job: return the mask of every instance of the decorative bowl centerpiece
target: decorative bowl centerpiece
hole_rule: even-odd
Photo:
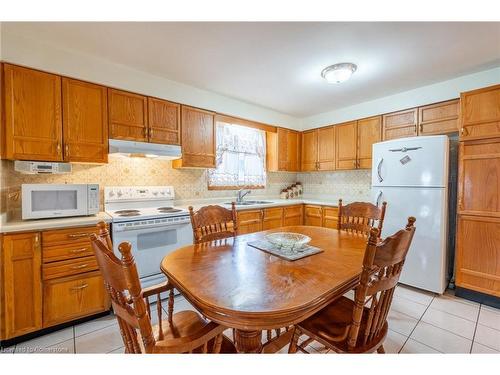
[[[285,250],[298,250],[311,241],[311,238],[305,235],[297,233],[287,232],[279,232],[266,235],[266,240],[278,248]]]

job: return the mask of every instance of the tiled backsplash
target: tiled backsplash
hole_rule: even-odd
[[[20,209],[20,185],[26,183],[98,183],[101,188],[101,203],[103,186],[122,185],[174,185],[177,199],[192,199],[226,197],[235,193],[231,191],[213,190],[207,190],[207,169],[173,169],[170,161],[164,160],[140,158],[131,158],[114,155],[109,155],[109,164],[103,165],[79,164],[73,164],[73,170],[71,174],[52,175],[26,175],[14,171],[14,162],[2,160],[0,169],[2,192],[2,213],[7,212],[9,218]],[[268,173],[266,188],[253,191],[252,195],[278,195],[281,189],[296,181],[296,174],[282,172],[274,173]]]
[[[103,186],[122,185],[174,185],[177,199],[221,198],[235,193],[231,191],[207,189],[207,171],[203,169],[172,169],[170,161],[140,158],[129,158],[110,154],[108,165],[74,164],[72,174],[52,175],[25,175],[14,171],[14,162],[5,160],[1,161],[0,176],[2,189],[1,200],[1,213],[8,213],[7,218],[17,217],[21,206],[20,193],[20,185],[24,183],[98,183],[101,188],[101,203]],[[365,170],[349,171],[300,173],[272,172],[268,173],[266,188],[253,191],[252,195],[267,196],[278,196],[281,189],[297,181],[302,181],[306,195],[337,199],[342,198],[349,200],[369,200],[370,184],[370,170]]]
[[[335,199],[343,198],[347,201],[370,201],[371,177],[371,170],[350,170],[348,171],[297,173],[297,180],[301,182],[304,186],[304,195],[327,197]]]

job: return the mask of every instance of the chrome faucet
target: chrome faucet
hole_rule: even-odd
[[[236,202],[238,204],[242,202],[244,197],[252,192],[251,191],[251,190],[240,189],[237,193]]]

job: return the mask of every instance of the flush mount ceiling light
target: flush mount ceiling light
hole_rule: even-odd
[[[357,69],[356,65],[352,63],[339,63],[327,67],[321,72],[321,76],[329,83],[340,83],[348,80],[351,76]]]

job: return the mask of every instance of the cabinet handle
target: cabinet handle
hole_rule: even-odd
[[[464,127],[462,127],[461,130],[461,135],[463,135],[467,136],[468,134],[468,130]]]
[[[70,288],[70,290],[80,290],[84,289],[88,287],[88,284],[85,284],[75,287]]]
[[[148,129],[146,126],[144,129],[143,127],[143,132],[144,138],[147,138],[148,136]]]
[[[68,234],[68,237],[71,239],[75,239],[87,237],[90,235],[86,233],[76,233],[74,234]]]
[[[57,145],[57,154],[60,154],[61,152],[61,145],[59,142]]]
[[[40,246],[40,241],[38,233],[37,235],[35,235],[34,241],[34,245],[35,249],[38,249]]]
[[[149,128],[149,137],[152,138],[153,136],[153,129],[151,128]]]
[[[419,128],[419,132],[422,133],[423,133],[423,124],[420,124]]]
[[[88,249],[86,248],[83,248],[79,249],[73,249],[69,250],[69,252],[74,254],[84,252]]]
[[[76,270],[79,269],[81,269],[85,268],[89,265],[87,264],[80,264],[82,265],[76,265],[69,268]]]
[[[65,146],[65,156],[68,157],[69,155],[69,146],[67,143]]]

